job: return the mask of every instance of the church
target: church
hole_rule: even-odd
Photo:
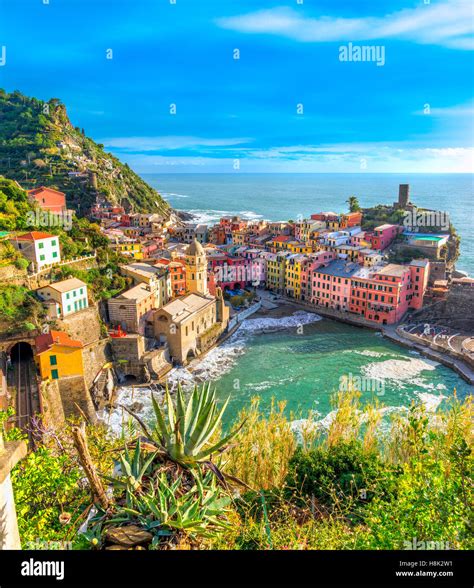
[[[210,294],[208,287],[206,254],[202,246],[196,239],[188,247],[185,260],[187,293],[183,296],[175,299],[153,313],[153,326],[154,336],[162,342],[168,344],[170,357],[174,363],[183,364],[200,355],[212,346],[220,335],[227,327],[229,320],[229,307],[225,304],[221,288],[216,288],[216,296]]]

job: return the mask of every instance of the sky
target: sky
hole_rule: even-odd
[[[248,0],[0,0],[0,87],[43,99],[60,98],[67,106],[71,121],[140,173],[221,172],[383,172],[392,173],[473,172],[474,152],[474,2],[467,0],[292,0],[287,2]]]

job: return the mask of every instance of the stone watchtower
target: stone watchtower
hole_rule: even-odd
[[[405,209],[409,204],[410,199],[409,190],[409,184],[400,184],[399,187],[398,208]]]
[[[204,249],[200,243],[195,239],[189,246],[186,252],[186,285],[188,293],[194,293],[206,296],[209,294],[207,282],[207,261]]]

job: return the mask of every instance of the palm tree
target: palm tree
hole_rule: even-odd
[[[350,196],[346,202],[347,203],[349,204],[349,208],[350,212],[357,212],[361,210],[358,200],[359,199],[355,196]]]

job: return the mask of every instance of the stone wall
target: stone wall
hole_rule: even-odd
[[[65,417],[62,399],[59,387],[58,380],[52,380],[50,383],[45,381],[41,383],[41,389],[44,423],[55,428],[62,427],[65,421]]]
[[[87,386],[83,377],[79,376],[62,377],[58,382],[65,418],[75,416],[79,416],[80,412],[77,407],[79,407],[86,416],[92,422],[96,422],[97,419],[95,409]]]
[[[143,336],[139,335],[128,335],[111,339],[111,345],[113,352],[113,357],[116,363],[116,369],[119,374],[135,376],[136,378],[141,380],[143,377],[143,368],[144,364],[142,360],[145,352],[145,340]]]
[[[76,340],[81,341],[84,346],[97,342],[101,337],[101,324],[96,307],[94,305],[61,319],[56,320],[55,322],[59,330],[66,332],[70,337]]]
[[[111,360],[112,356],[111,352],[110,339],[103,339],[83,348],[83,355],[84,377],[87,387],[90,389],[94,380],[103,366]]]
[[[465,332],[474,333],[474,288],[467,285],[457,284],[451,284],[447,299],[436,303],[428,307],[413,315],[417,321],[430,323],[431,324],[435,323]]]

